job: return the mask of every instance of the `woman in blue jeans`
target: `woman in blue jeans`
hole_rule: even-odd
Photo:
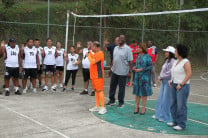
[[[162,69],[160,73],[159,80],[160,83],[161,81],[160,90],[158,96],[156,107],[156,110],[155,115],[152,116],[152,118],[157,119],[161,122],[169,122],[171,120],[170,105],[171,104],[170,99],[171,98],[170,96],[171,92],[170,94],[171,89],[168,83],[168,82],[171,78],[171,69],[175,61],[175,48],[171,46],[169,46],[165,49],[162,50],[165,51],[165,55],[166,59],[164,65],[163,63]]]
[[[188,54],[188,47],[184,45],[180,44],[177,44],[176,47],[175,58],[176,56],[177,60],[173,65],[172,69],[171,70],[171,75],[172,79],[169,82],[170,87],[172,88],[171,91],[171,113],[173,121],[174,122],[167,123],[169,127],[170,126],[174,128],[172,129],[179,130],[177,131],[183,130],[186,128],[187,114],[187,101],[190,90],[190,78],[192,74],[191,69],[191,65],[188,59],[187,60]]]

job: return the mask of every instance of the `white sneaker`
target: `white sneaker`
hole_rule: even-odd
[[[173,129],[179,131],[183,130],[185,129],[179,126],[174,126]]]
[[[22,93],[26,94],[27,93],[27,89],[25,88]]]
[[[101,107],[99,112],[98,113],[102,115],[106,113],[107,111],[105,107],[103,107],[105,108]]]
[[[167,125],[171,127],[177,126],[174,124],[176,123],[171,122],[167,123]]]
[[[48,87],[46,86],[44,86],[42,90],[43,91],[45,92],[48,91]]]
[[[34,93],[38,92],[37,91],[35,87],[32,91]]]
[[[153,84],[153,87],[157,87],[157,84]]]
[[[54,93],[56,91],[56,87],[54,86],[52,86],[51,89]]]
[[[63,84],[60,84],[60,88],[63,88]]]
[[[88,110],[91,112],[98,111],[96,112],[100,111],[100,107],[96,107],[96,106]]]

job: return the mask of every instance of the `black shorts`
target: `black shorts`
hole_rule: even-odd
[[[88,81],[90,78],[90,73],[89,69],[84,69],[83,67],[82,73],[83,71],[83,76],[84,82]]]
[[[7,79],[11,79],[9,78],[14,77],[16,79],[20,78],[19,77],[19,67],[13,67],[15,68],[11,67],[5,67],[5,78]]]
[[[36,79],[37,77],[37,69],[35,68],[25,68],[27,69],[23,69],[23,78],[26,79],[29,77],[32,78]]]
[[[56,66],[56,70],[61,71],[63,71],[64,70],[64,66]]]
[[[42,72],[43,68],[42,70],[42,65],[40,65],[40,69],[39,71],[37,67],[37,74],[42,74],[43,70]]]
[[[56,71],[56,65],[43,65],[43,70],[44,70],[46,74],[51,73],[53,73],[53,76]]]

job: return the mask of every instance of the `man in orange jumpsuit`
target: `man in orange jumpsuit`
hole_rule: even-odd
[[[98,111],[99,114],[105,114],[107,111],[104,105],[104,95],[103,91],[104,77],[104,69],[103,65],[104,61],[104,54],[100,49],[100,43],[97,41],[96,40],[93,44],[92,48],[92,52],[91,52],[87,55],[90,63],[90,78],[92,82],[93,89],[95,90],[95,94],[96,106],[88,110],[93,111]]]

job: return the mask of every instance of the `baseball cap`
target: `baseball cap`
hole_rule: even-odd
[[[163,49],[163,51],[170,52],[174,54],[175,54],[175,48],[173,46],[169,46],[165,49]]]
[[[9,42],[16,43],[16,39],[15,38],[11,38],[10,37]]]

